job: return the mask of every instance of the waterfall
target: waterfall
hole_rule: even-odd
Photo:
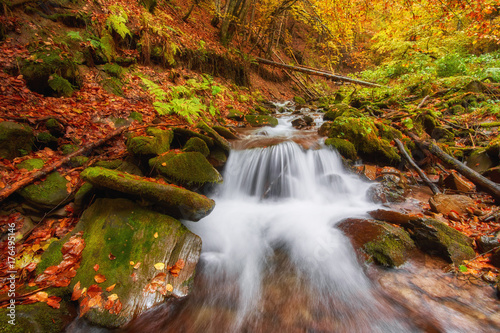
[[[297,298],[302,300],[296,314],[302,313],[305,328],[322,321],[334,331],[367,332],[402,332],[410,329],[384,307],[358,262],[348,239],[334,225],[347,217],[362,216],[375,206],[366,200],[365,193],[370,185],[345,172],[338,154],[330,149],[304,150],[294,142],[289,141],[271,147],[232,151],[225,169],[224,183],[215,195],[216,207],[210,215],[197,223],[186,222],[188,228],[203,238],[201,262],[204,287],[212,292],[198,300],[197,306],[230,309],[231,319],[224,330],[236,332],[266,330],[266,317],[279,317],[287,303],[297,302]],[[198,313],[197,320],[199,326],[194,331],[217,332],[211,320],[204,322]],[[274,329],[283,329],[283,322]],[[270,305],[274,302],[278,307],[273,309]],[[280,297],[273,298],[273,292]]]

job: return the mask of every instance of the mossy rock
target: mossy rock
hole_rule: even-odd
[[[143,176],[143,174],[139,167],[132,163],[125,161],[117,159],[118,160],[105,161],[101,161],[97,162],[94,166],[98,167],[102,167],[108,169],[120,171],[139,176]]]
[[[461,105],[452,105],[447,111],[453,115],[461,115],[465,113],[466,111],[466,109]]]
[[[440,126],[436,126],[438,127],[435,127],[431,134],[431,137],[435,140],[439,142],[449,142],[454,141],[455,137],[455,136],[451,128],[447,128]]]
[[[381,265],[389,267],[396,267],[405,263],[408,258],[408,254],[416,248],[415,244],[408,233],[403,229],[384,222],[376,222],[380,227],[379,231],[380,235],[375,239],[365,244],[364,249],[366,253],[373,257],[374,261]]]
[[[107,280],[99,285],[103,290],[102,297],[104,301],[112,294],[116,294],[123,305],[120,314],[110,314],[107,310],[92,308],[83,317],[95,325],[111,328],[116,328],[124,325],[134,317],[154,306],[162,303],[169,297],[181,297],[188,294],[201,250],[201,239],[172,217],[146,209],[127,199],[97,199],[95,203],[85,211],[75,229],[61,240],[52,244],[42,256],[42,261],[39,265],[39,271],[62,261],[61,247],[76,232],[82,232],[85,243],[79,270],[67,289],[71,292],[75,284],[80,283],[81,288],[88,288],[96,283],[93,276],[101,273]],[[151,280],[162,273],[166,274],[164,285],[170,284],[174,290],[163,295],[158,290],[151,292],[145,291]],[[173,267],[181,258],[185,264],[176,277],[169,272],[167,267]],[[116,283],[113,290],[107,293],[104,289]],[[164,268],[159,269],[154,266],[159,263],[164,264]],[[131,263],[141,263],[136,270]],[[98,272],[93,269],[96,264],[100,265]]]
[[[223,150],[219,148],[214,148],[216,149],[211,150],[209,155],[207,159],[210,163],[212,165],[217,168],[219,168],[223,166],[227,161],[228,156],[227,155]]]
[[[74,201],[74,210],[77,212],[81,212],[87,205],[91,200],[92,196],[94,192],[94,186],[90,183],[89,182],[85,182],[78,190],[75,194]]]
[[[272,113],[272,111],[260,105],[256,105],[258,106],[255,106],[255,110],[257,114],[264,115],[268,115]]]
[[[467,260],[475,257],[475,253],[472,247],[472,239],[443,223],[437,220],[428,218],[420,218],[409,221],[412,237],[419,248],[425,252],[439,256],[448,261],[452,262],[456,265],[461,264],[463,260]]]
[[[482,174],[483,173],[494,166],[494,164],[492,160],[487,153],[485,149],[475,149],[466,160],[466,165],[473,170],[477,172]]]
[[[23,198],[37,207],[45,209],[51,209],[64,203],[68,200],[67,186],[68,182],[59,172],[53,172],[46,177],[46,179],[38,184],[33,184],[17,191]]]
[[[65,144],[60,146],[60,149],[63,154],[64,155],[68,155],[78,150],[79,149],[78,146],[69,144]]]
[[[197,128],[198,128],[205,132],[208,136],[214,140],[214,144],[225,151],[228,152],[230,151],[230,143],[215,130],[209,126],[203,121],[201,121],[197,124]]]
[[[400,162],[401,158],[397,151],[397,149],[391,146],[388,140],[383,139],[378,136],[378,130],[373,120],[369,118],[339,117],[332,124],[329,134],[329,138],[335,138],[346,139],[354,145],[359,156],[367,161],[375,163],[395,165]]]
[[[245,115],[241,112],[237,110],[233,109],[231,109],[226,117],[226,118],[237,121],[243,121]]]
[[[149,181],[145,178],[118,171],[97,167],[91,167],[84,170],[81,174],[81,178],[89,182],[96,187],[109,189],[133,196],[150,202],[156,205],[156,207],[167,213],[171,216],[188,220],[197,221],[210,213],[213,209],[215,204],[214,201],[204,196],[177,186],[157,183]],[[184,153],[187,154],[200,154],[198,153]]]
[[[440,126],[439,123],[434,115],[429,111],[425,111],[425,110],[415,117],[414,124],[418,126],[419,126],[421,130],[423,128],[426,133],[430,135],[431,135],[433,131],[436,127]]]
[[[14,122],[5,121],[0,123],[0,158],[11,159],[31,153],[34,140],[34,136],[31,128]]]
[[[0,333],[42,333],[63,332],[65,327],[72,321],[75,315],[65,303],[61,301],[59,309],[55,309],[44,303],[38,302],[33,304],[23,305],[16,304],[15,309],[15,325],[11,325],[8,321],[12,319],[9,316],[11,309],[5,308],[0,309],[0,316],[3,318],[4,322],[0,327]]]
[[[179,142],[182,147],[190,138],[195,137],[202,139],[206,143],[209,148],[212,148],[214,145],[214,140],[211,138],[205,135],[188,129],[182,128],[173,128],[174,136],[175,141]]]
[[[278,125],[278,120],[275,118],[271,116],[261,115],[247,115],[246,114],[245,119],[252,127],[256,127],[269,126],[274,127]]]
[[[185,152],[198,152],[202,154],[203,156],[207,157],[210,153],[210,151],[208,147],[205,142],[201,139],[197,137],[191,137],[186,143],[183,148],[184,153]]]
[[[149,136],[142,136],[134,137],[128,140],[127,141],[127,150],[134,155],[140,156],[144,156],[159,155],[169,151],[170,149],[170,145],[174,136],[173,132],[169,130],[163,130],[153,127],[147,128],[146,134]]]
[[[486,148],[486,152],[491,159],[495,162],[498,162],[500,158],[500,136],[497,136],[495,139],[491,140],[491,141]]]
[[[51,134],[56,137],[60,137],[64,136],[65,132],[65,127],[57,120],[53,118],[46,120],[45,126],[50,133]]]
[[[28,159],[23,161],[16,165],[16,168],[19,169],[25,169],[29,171],[36,170],[34,169],[39,169],[43,168],[44,164],[44,160],[39,158],[31,158],[33,159]]]
[[[300,106],[306,105],[306,103],[305,99],[299,96],[294,96],[293,101],[294,99],[294,102],[298,105],[302,105]]]
[[[44,131],[37,134],[35,142],[35,145],[40,148],[46,147],[50,147],[52,150],[57,149],[58,143],[58,142],[57,138],[47,131]]]
[[[89,158],[85,156],[75,156],[70,159],[68,164],[72,167],[75,168],[84,166],[89,160]]]
[[[356,160],[357,156],[356,148],[355,147],[352,143],[348,141],[343,139],[334,138],[330,138],[325,140],[325,145],[329,146],[333,148],[339,152],[343,157],[352,160]]]
[[[160,174],[173,181],[189,186],[203,185],[207,183],[222,183],[222,177],[218,171],[213,167],[201,153],[197,152],[184,152],[180,153],[170,152],[166,154],[149,160],[150,167],[158,170]]]
[[[26,60],[21,63],[21,72],[26,82],[29,89],[46,96],[58,96],[67,94],[64,87],[60,86],[64,83],[54,82],[58,78],[65,80],[71,87],[71,89],[80,87],[82,82],[80,76],[77,65],[69,55],[58,49],[50,50],[39,50],[30,60]],[[56,88],[56,83],[61,88],[58,92]],[[52,79],[52,84],[49,83]]]
[[[403,137],[402,132],[389,125],[384,124],[379,122],[380,123],[376,123],[376,126],[379,132],[379,136],[384,139],[391,141],[395,139],[396,138],[401,140]]]
[[[334,122],[328,121],[322,124],[318,130],[318,134],[321,136],[328,136],[330,132]]]
[[[332,106],[331,106],[330,110],[326,111],[324,115],[323,116],[323,120],[328,121],[333,121],[337,118],[341,116],[348,117],[363,117],[363,114],[358,110],[348,105],[343,103],[339,103]]]
[[[225,127],[221,126],[213,126],[213,129],[221,136],[226,139],[238,139],[238,138],[232,131]]]
[[[137,112],[131,112],[129,116],[129,119],[132,119],[140,123],[144,122],[143,121],[143,115],[141,113]]]

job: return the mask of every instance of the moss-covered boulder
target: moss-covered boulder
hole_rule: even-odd
[[[174,141],[180,145],[182,147],[190,138],[195,137],[202,139],[207,145],[207,146],[210,150],[214,145],[214,140],[211,138],[205,135],[188,129],[182,128],[175,128],[173,129],[174,135]]]
[[[132,163],[125,161],[117,159],[117,160],[104,161],[100,161],[95,164],[94,166],[98,167],[102,167],[108,169],[120,171],[139,176],[143,176],[143,174],[139,167]]]
[[[234,139],[238,139],[238,136],[235,134],[229,129],[225,127],[221,126],[213,126],[213,128],[218,134],[224,138],[229,140]]]
[[[486,152],[495,163],[498,163],[500,159],[500,135],[493,140],[491,140],[491,141],[486,148]]]
[[[78,282],[83,289],[93,286],[93,292],[100,293],[101,302],[88,302],[89,293],[79,299],[81,309],[90,304],[94,305],[82,316],[93,324],[110,328],[121,327],[133,318],[157,304],[162,304],[168,297],[181,297],[188,294],[201,250],[201,239],[186,228],[178,221],[171,217],[144,208],[127,199],[99,199],[84,212],[75,230],[60,241],[52,244],[43,256],[40,265],[41,271],[49,266],[56,265],[62,260],[61,248],[71,235],[82,231],[85,243],[80,266],[68,289],[70,293]],[[121,310],[117,312],[104,309],[105,304],[113,299],[121,304]],[[100,280],[96,281],[96,274],[101,274]],[[105,290],[114,284],[112,291]],[[97,272],[94,268],[99,264]]]
[[[343,103],[339,103],[329,107],[329,110],[325,112],[323,116],[323,120],[328,121],[333,121],[337,118],[342,116],[347,117],[361,117],[364,115],[358,110],[348,105]]]
[[[149,201],[157,206],[173,217],[196,221],[208,215],[213,209],[215,205],[214,201],[200,194],[172,185],[162,184],[150,181],[141,177],[128,174],[123,172],[97,167],[86,168],[81,174],[81,177],[95,186],[99,188],[105,188],[124,193],[145,200]]]
[[[274,127],[278,125],[278,120],[275,118],[271,116],[261,115],[247,115],[246,114],[245,119],[252,127],[256,127],[269,126]]]
[[[398,130],[391,126],[383,123],[379,122],[375,124],[379,132],[379,136],[383,139],[385,139],[391,141],[395,139],[396,138],[401,140],[403,137],[402,133]]]
[[[39,132],[36,136],[35,142],[35,146],[39,149],[41,149],[45,147],[48,147],[54,150],[58,148],[58,142],[57,138],[47,131]]]
[[[355,248],[361,251],[368,256],[368,259],[372,259],[378,264],[389,267],[396,267],[404,264],[410,256],[410,253],[416,249],[415,245],[409,234],[402,228],[394,226],[384,222],[372,220],[349,219],[340,223],[338,226],[351,240]]]
[[[205,142],[201,139],[197,137],[191,137],[186,143],[183,148],[184,153],[185,152],[198,152],[202,154],[203,156],[207,157],[210,153],[210,151],[208,147]]]
[[[43,209],[51,209],[64,203],[69,199],[69,194],[67,188],[68,181],[58,172],[53,172],[46,177],[46,179],[37,184],[36,183],[28,186],[16,192],[19,194],[30,203]]]
[[[140,136],[131,138],[127,142],[127,147],[128,151],[134,155],[140,156],[144,156],[159,155],[166,152],[170,150],[170,145],[172,141],[173,137],[173,132],[169,130],[163,130],[153,127],[149,127],[146,132],[148,136]]]
[[[31,57],[21,63],[21,72],[26,82],[29,89],[46,96],[57,96],[70,95],[74,88],[79,88],[81,84],[81,79],[77,65],[69,54],[61,51],[60,49],[53,49],[51,50],[42,50],[36,53]]]
[[[299,96],[294,96],[293,99],[296,104],[302,106],[306,104],[306,103],[305,99]]]
[[[479,173],[483,173],[489,169],[494,166],[494,164],[492,160],[484,149],[475,149],[470,155],[467,159],[466,162],[467,166],[473,170]]]
[[[14,122],[5,121],[0,123],[0,158],[12,159],[16,157],[25,155],[31,152],[34,141],[34,137],[32,129],[28,127]]]
[[[241,112],[237,110],[233,109],[232,109],[230,110],[229,110],[228,114],[226,117],[226,118],[237,121],[243,121],[245,115]]]
[[[329,134],[329,138],[336,138],[345,139],[352,143],[355,147],[359,156],[369,162],[394,165],[400,162],[401,158],[396,148],[391,146],[388,140],[380,138],[377,127],[372,119],[364,117],[363,118],[347,117],[339,117],[332,123]]]
[[[149,165],[158,171],[169,180],[190,186],[201,185],[208,183],[218,183],[222,182],[222,177],[219,172],[215,169],[201,153],[197,152],[184,152],[180,153],[170,152],[166,154],[150,160]]]
[[[357,154],[355,146],[347,140],[335,138],[330,138],[325,140],[325,145],[329,146],[336,150],[344,157],[351,160],[356,160],[357,156]]]
[[[64,155],[68,155],[78,150],[78,146],[69,144],[65,144],[60,146],[60,149],[63,154]]]
[[[209,155],[207,158],[210,164],[215,167],[217,168],[221,168],[227,161],[228,155],[222,149],[218,148],[211,150]]]
[[[44,164],[44,160],[39,158],[34,158],[32,159],[28,159],[23,161],[16,165],[16,168],[19,169],[25,169],[29,171],[36,170],[34,169],[39,169],[43,168]]]
[[[45,124],[47,129],[53,136],[58,137],[62,137],[65,133],[65,128],[58,120],[54,118],[51,118],[47,120]]]
[[[443,223],[437,220],[428,218],[420,218],[409,221],[408,227],[417,246],[422,250],[430,254],[437,255],[448,261],[452,262],[456,265],[460,264],[465,260],[475,257],[475,253],[472,247],[472,239]]]
[[[230,143],[215,130],[209,126],[203,121],[201,121],[197,124],[197,128],[201,129],[203,131],[210,137],[214,140],[214,144],[225,151],[228,152],[230,151]]]
[[[328,136],[333,125],[333,122],[331,121],[327,121],[323,123],[318,130],[318,134],[321,136]]]
[[[0,315],[4,321],[2,325],[0,325],[0,333],[42,333],[63,332],[65,327],[73,320],[74,315],[65,303],[60,303],[60,309],[55,309],[44,303],[38,302],[27,305],[22,305],[16,304],[14,312],[15,317],[9,316],[11,313],[11,309],[5,308],[0,309]],[[16,319],[12,322],[16,324],[14,325],[9,323],[12,317]]]

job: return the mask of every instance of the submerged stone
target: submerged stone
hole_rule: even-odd
[[[29,127],[13,122],[5,121],[0,123],[0,158],[12,159],[16,157],[23,156],[31,152],[34,141],[33,131]]]
[[[215,205],[214,201],[202,195],[176,186],[157,183],[148,180],[142,177],[132,175],[122,172],[107,169],[99,167],[93,167],[85,169],[81,174],[81,177],[97,187],[106,188],[128,194],[151,202],[158,205],[170,215],[179,218],[196,221],[208,215],[213,209]]]
[[[197,152],[184,152],[180,153],[170,152],[166,154],[149,160],[149,165],[157,170],[164,176],[174,181],[188,185],[202,185],[206,183],[218,183],[222,182],[222,177],[219,172],[215,169],[201,153]]]
[[[172,217],[148,210],[127,199],[99,199],[85,211],[75,229],[60,241],[52,244],[43,256],[40,266],[41,271],[49,266],[56,265],[63,260],[61,250],[63,245],[70,237],[78,232],[82,232],[85,244],[80,265],[66,292],[70,294],[76,284],[80,282],[80,288],[93,288],[94,292],[100,292],[101,301],[84,313],[83,317],[93,324],[109,328],[116,328],[122,326],[136,316],[171,297],[183,297],[189,293],[201,250],[201,239]],[[117,312],[105,309],[104,305],[112,299],[121,303],[121,310]],[[96,282],[96,274],[101,274],[106,281]],[[83,301],[87,296],[79,298],[80,305],[84,307]],[[105,289],[113,285],[113,289],[109,291]],[[99,268],[95,270],[96,263]]]

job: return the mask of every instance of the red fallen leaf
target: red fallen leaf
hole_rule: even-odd
[[[145,286],[144,290],[145,294],[146,292],[151,293],[155,293],[158,287],[158,284],[152,284],[150,283]]]
[[[48,296],[49,295],[45,292],[41,291],[35,294],[28,297],[30,299],[36,302],[47,302]]]
[[[32,272],[37,267],[37,263],[33,262],[29,264],[24,268],[29,272]]]
[[[132,281],[135,282],[138,280],[137,275],[135,272],[132,274],[131,275]]]
[[[109,253],[108,258],[111,260],[115,260],[116,259],[116,255],[115,257],[112,253]]]
[[[106,288],[106,291],[109,292],[110,292],[115,288],[116,284],[114,284]]]
[[[96,283],[102,283],[106,281],[106,280],[105,276],[101,274],[98,274],[94,276],[94,279]]]
[[[47,305],[48,305],[53,308],[58,309],[60,308],[60,302],[62,299],[62,298],[55,296],[50,296],[47,301]]]
[[[104,307],[105,310],[111,310],[114,304],[114,300],[108,299],[105,304]]]
[[[51,266],[47,268],[44,272],[44,274],[53,275],[57,273],[59,269],[59,267],[57,266]]]
[[[99,264],[95,264],[97,265],[94,265],[93,269],[97,272],[99,269]]]
[[[100,294],[96,296],[89,299],[89,301],[88,306],[91,308],[102,308],[102,298]]]
[[[101,294],[102,292],[102,291],[101,287],[95,284],[93,285],[92,285],[88,288],[87,293],[91,298],[96,297],[96,296]]]
[[[170,273],[175,277],[177,277],[178,276],[180,271],[184,268],[185,264],[184,260],[183,259],[179,259],[174,266],[170,269]]]
[[[56,280],[53,284],[54,287],[64,287],[68,286],[71,282],[71,279],[67,278],[63,279],[60,279]]]
[[[115,303],[114,308],[113,306],[113,311],[115,314],[119,314],[121,312],[122,308],[122,304],[120,300],[118,299]]]
[[[166,273],[163,272],[158,274],[151,280],[151,283],[161,284],[165,282],[166,278]]]
[[[157,290],[159,292],[164,296],[167,294],[167,289],[165,285],[163,284],[159,286]]]
[[[90,309],[89,305],[88,307],[89,297],[85,297],[80,304],[80,312],[79,316],[81,317],[90,310]]]
[[[82,291],[84,290],[80,289],[80,281],[78,281],[75,285],[73,289],[73,292],[71,298],[72,301],[78,300],[81,297],[82,293]]]

